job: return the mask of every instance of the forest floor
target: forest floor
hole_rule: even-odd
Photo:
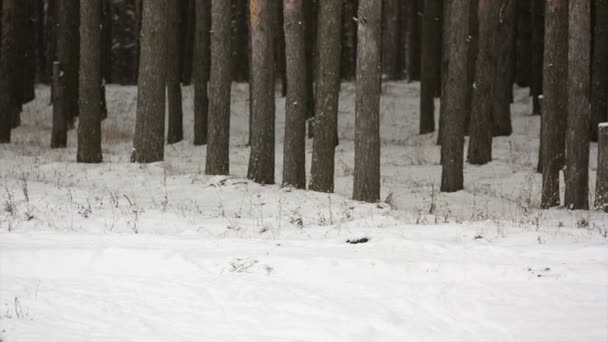
[[[336,152],[336,195],[258,185],[244,179],[247,167],[248,89],[244,84],[233,87],[230,178],[204,176],[205,147],[192,146],[192,88],[184,88],[185,142],[166,147],[166,162],[142,165],[129,163],[136,108],[136,87],[108,86],[109,118],[103,123],[104,163],[97,165],[76,164],[76,131],[70,132],[68,149],[50,150],[51,111],[48,87],[37,88],[37,99],[24,107],[23,125],[13,132],[13,144],[0,146],[0,341],[528,341],[608,341],[608,215],[595,211],[539,210],[541,176],[534,172],[538,155],[539,116],[531,116],[527,89],[516,89],[513,110],[514,135],[493,140],[493,162],[484,166],[465,165],[465,190],[452,194],[439,194],[440,168],[436,134],[418,135],[418,84],[388,83],[383,86],[381,118],[382,154],[382,203],[366,204],[349,200],[352,190],[354,121],[354,85],[342,85],[339,120],[340,143]],[[280,184],[285,99],[277,99],[276,181]],[[590,185],[594,189],[597,147],[592,143]],[[307,159],[309,163],[312,145],[308,142]]]

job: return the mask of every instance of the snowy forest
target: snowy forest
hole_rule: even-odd
[[[608,0],[0,0],[0,342],[41,341],[608,341]]]

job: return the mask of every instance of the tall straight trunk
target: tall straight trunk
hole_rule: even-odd
[[[101,120],[106,120],[108,112],[107,108],[106,91],[106,84],[111,83],[112,59],[112,21],[111,4],[110,0],[102,0],[101,29],[101,40],[100,47],[101,61],[97,67],[100,69],[101,81],[99,85],[101,94]]]
[[[256,66],[251,72],[250,80],[251,92],[251,113],[252,123],[250,156],[247,177],[257,183],[264,184],[274,184],[275,144],[275,104],[274,93],[275,77],[274,48],[275,38],[273,34],[273,18],[276,9],[272,3],[266,0],[250,0],[250,12],[251,52],[252,65]]]
[[[211,23],[210,0],[196,0],[195,9],[196,18],[194,56],[194,68],[193,72],[194,80],[194,145],[207,145],[208,117],[209,102],[208,93],[208,87],[210,67],[210,33]]]
[[[382,46],[382,73],[390,80],[397,80],[401,78],[401,74],[399,56],[400,37],[401,33],[399,29],[399,24],[400,0],[382,0]]]
[[[142,28],[143,4],[143,0],[133,0],[134,2],[135,13],[133,34],[134,35],[133,39],[135,44],[135,52],[133,56],[132,65],[133,72],[135,80],[139,80],[138,79],[140,63],[141,38]]]
[[[468,24],[469,30],[469,46],[468,52],[467,81],[466,104],[464,123],[464,128],[465,136],[469,134],[470,125],[473,100],[474,85],[475,81],[476,63],[478,53],[479,31],[479,15],[478,17],[479,0],[472,0],[471,4],[469,7],[469,20]]]
[[[434,99],[440,88],[441,52],[441,25],[440,20],[442,16],[442,1],[432,0],[425,0],[422,32],[421,67],[420,108],[420,134],[430,133],[435,131],[435,113]]]
[[[168,22],[167,41],[167,62],[166,79],[168,106],[168,119],[167,144],[173,144],[183,140],[183,120],[182,97],[181,81],[182,77],[181,71],[182,57],[182,47],[186,40],[180,31],[181,21],[181,9],[183,1],[170,1],[167,7],[168,11],[166,14]]]
[[[56,60],[57,34],[57,0],[46,0],[47,7],[46,8],[45,37],[46,44],[45,48],[47,77],[51,85],[51,99],[52,101],[53,81],[53,64]]]
[[[323,192],[333,192],[334,187],[335,149],[337,138],[337,125],[338,97],[340,88],[341,20],[342,3],[338,1],[321,1],[318,5],[318,33],[317,37],[318,57],[318,68],[316,84],[315,105],[314,137],[312,157],[311,176],[309,187],[311,190]]]
[[[608,123],[603,123],[598,125],[598,158],[596,184],[595,201],[594,205],[596,209],[602,210],[608,212]]]
[[[441,102],[446,104],[443,114],[444,123],[448,123],[441,131],[443,135],[440,139],[442,143],[441,155],[442,171],[441,192],[455,192],[463,189],[464,130],[465,116],[467,109],[467,93],[471,90],[468,81],[468,62],[471,46],[469,25],[462,25],[462,21],[468,24],[473,0],[449,0],[450,15],[445,17],[446,46],[449,57],[449,67],[447,71],[445,82],[445,95]]]
[[[380,201],[380,129],[379,120],[381,83],[382,25],[382,0],[360,0],[358,33],[356,107],[355,132],[355,149],[353,199],[362,201],[375,202]]]
[[[34,12],[34,5],[33,0],[23,1],[23,49],[23,96],[22,100],[23,104],[33,101],[35,97],[36,65],[36,36]]]
[[[229,1],[221,0],[211,0],[211,61],[209,86],[208,141],[206,160],[206,175],[229,175],[230,100],[231,92],[232,51],[231,45],[231,5]]]
[[[102,1],[81,0],[80,7],[80,54],[81,58],[79,76],[79,111],[77,162],[86,163],[102,163],[101,138],[102,98],[100,85],[103,81],[101,73],[102,31],[102,15],[103,5]]]
[[[478,9],[479,29],[478,54],[476,61],[475,84],[473,93],[470,129],[470,138],[468,148],[468,163],[482,165],[492,161],[492,120],[495,107],[498,58],[497,53],[497,35],[501,8],[510,0],[480,0]]]
[[[411,82],[420,80],[420,62],[421,56],[420,52],[421,38],[421,22],[420,15],[423,10],[419,5],[423,0],[410,0],[408,3],[408,28],[407,32],[408,38],[408,59],[407,66],[408,80]]]
[[[543,81],[543,110],[541,122],[541,139],[543,167],[541,207],[548,208],[560,205],[559,179],[560,171],[564,165],[565,153],[565,141],[568,101],[568,86],[564,79],[568,74],[568,20],[568,0],[551,0],[546,3],[545,26],[545,43]]]
[[[273,15],[272,18],[272,30],[274,38],[273,47],[275,64],[274,68],[276,77],[280,80],[281,88],[281,96],[286,97],[287,85],[285,72],[286,68],[285,55],[285,46],[283,26],[284,19],[283,18],[283,2],[279,0],[272,4],[273,9],[272,10]]]
[[[439,121],[438,132],[437,145],[441,145],[442,131],[445,125],[444,118],[444,114],[446,102],[442,100],[445,99],[446,84],[445,79],[447,79],[448,70],[449,66],[449,55],[447,51],[448,37],[449,31],[444,31],[446,32],[442,32],[441,63],[441,77],[442,81],[440,85],[440,98]],[[442,17],[446,18],[450,15],[450,7],[452,3],[450,0],[443,1],[443,13]],[[446,25],[442,25],[442,30],[446,30]]]
[[[533,114],[541,115],[541,96],[543,92],[543,64],[545,47],[544,49],[545,21],[545,0],[531,0],[532,33],[531,44],[531,69],[530,90],[533,101]]]
[[[571,0],[569,4],[568,55],[568,107],[566,145],[565,194],[565,206],[571,209],[588,209],[589,144],[590,133],[589,128],[591,115],[590,108],[591,34],[591,10],[589,1],[581,1]]]
[[[497,48],[497,65],[495,83],[495,97],[493,115],[493,132],[494,136],[509,136],[512,132],[511,113],[510,108],[512,96],[515,52],[514,46],[515,28],[516,0],[507,0],[502,2],[503,6],[500,11],[498,19],[499,23],[497,31],[496,50]]]
[[[305,156],[306,138],[307,95],[306,90],[306,28],[304,24],[304,13],[303,2],[308,0],[284,0],[284,26],[286,50],[287,97],[286,102],[283,166],[283,177],[282,182],[283,186],[290,186],[300,189],[306,188]]]
[[[64,94],[66,89],[66,80],[65,73],[59,61],[55,61],[53,64],[53,90],[52,97],[53,108],[52,121],[51,148],[63,148],[67,146],[67,117],[66,117],[68,102]]]
[[[50,81],[49,72],[47,68],[46,55],[46,48],[47,42],[45,38],[46,31],[45,20],[46,15],[45,8],[46,1],[42,0],[33,0],[33,21],[35,33],[34,43],[36,63],[36,79],[37,81],[48,85]]]
[[[178,74],[181,76],[178,79],[186,85],[190,85],[193,77],[193,56],[195,29],[195,15],[194,4],[195,0],[172,0],[178,2],[178,18],[179,64],[180,70]]]
[[[16,109],[12,113],[11,125],[13,129],[21,125],[21,117],[22,105],[24,101],[25,68],[26,68],[24,61],[25,57],[25,45],[26,41],[25,36],[25,26],[26,8],[24,1],[16,1],[14,8],[14,35],[16,36],[15,45],[15,53],[13,56],[12,67],[13,69],[12,74],[13,74],[11,90]]]
[[[64,86],[63,95],[65,98],[65,103],[63,107],[65,111],[64,116],[68,123],[69,128],[73,127],[73,122],[78,113],[78,87],[79,53],[78,49],[79,39],[79,21],[75,18],[79,18],[79,0],[57,0],[58,4],[57,15],[57,59],[60,63],[63,74]]]
[[[342,34],[342,47],[341,70],[341,78],[350,81],[354,80],[356,72],[356,59],[357,37],[357,25],[355,19],[357,15],[358,5],[358,0],[345,0],[342,16],[343,17],[342,22],[343,27]]]
[[[232,40],[233,58],[234,58],[232,75],[232,79],[237,82],[247,82],[249,79],[249,0],[231,0],[233,12],[232,13],[233,23],[232,32],[233,30]]]
[[[13,62],[16,49],[15,22],[15,12],[16,0],[2,0],[2,13],[1,38],[0,47],[1,51],[0,56],[0,143],[10,143],[11,137],[11,131],[12,113],[15,109],[15,104],[11,89],[12,89]]]
[[[140,57],[138,81],[138,87],[136,125],[131,162],[148,163],[164,160],[165,107],[165,94],[167,62],[167,18],[168,2],[161,0],[145,0],[143,4],[140,49]]]
[[[591,95],[591,137],[593,141],[597,141],[598,133],[598,125],[599,123],[608,121],[608,24],[608,0],[593,0],[594,8],[594,12],[593,45],[592,72],[591,76],[592,80]]]
[[[516,0],[517,5],[516,28],[516,60],[515,81],[519,86],[526,87],[530,86],[531,72],[531,59],[532,55],[531,50],[532,48],[531,43],[532,35],[531,0]]]
[[[307,119],[313,118],[315,109],[314,86],[315,79],[314,74],[314,55],[315,31],[314,22],[315,24],[313,13],[314,13],[313,2],[305,0],[303,5],[304,17],[303,24],[305,28],[305,53],[306,61],[305,59],[306,75],[305,85],[306,93],[306,107]],[[312,120],[308,121],[312,123]],[[311,129],[310,133],[312,133]]]

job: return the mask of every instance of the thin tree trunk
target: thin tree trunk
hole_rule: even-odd
[[[234,62],[233,63],[232,80],[238,82],[247,82],[249,78],[249,0],[232,0],[233,33],[232,38],[233,42],[232,45]]]
[[[421,69],[420,106],[420,134],[430,133],[435,131],[435,112],[434,99],[440,88],[441,58],[441,31],[442,1],[432,0],[424,0],[424,10],[422,34]]]
[[[306,188],[306,181],[305,162],[307,101],[306,86],[306,28],[304,24],[304,13],[303,2],[308,0],[284,0],[284,26],[286,49],[287,94],[284,142],[283,167],[283,177],[282,182],[283,186],[290,186],[300,189]]]
[[[500,10],[509,0],[480,0],[479,5],[479,31],[478,54],[476,60],[475,85],[473,93],[472,108],[470,127],[470,138],[468,148],[468,163],[482,165],[492,161],[492,121],[496,96],[496,89],[497,65],[498,59],[496,45]]]
[[[608,121],[608,25],[608,0],[594,0],[594,14],[593,45],[593,54],[591,98],[591,137],[593,141],[597,141],[598,133],[598,125],[599,123]]]
[[[150,163],[164,160],[165,109],[165,96],[167,56],[167,9],[168,3],[164,0],[144,0],[143,5],[140,47],[140,57],[138,83],[136,126],[131,161],[139,163]]]
[[[46,64],[47,76],[49,81],[51,85],[51,101],[52,103],[53,93],[53,64],[56,60],[57,54],[56,55],[57,40],[58,36],[57,35],[57,0],[47,0],[46,19],[45,25],[46,55]]]
[[[14,58],[11,63],[12,70],[12,84],[11,88],[15,109],[12,113],[12,128],[20,127],[21,121],[22,104],[24,103],[25,66],[24,62],[25,54],[25,16],[25,1],[18,1],[15,3],[14,18],[15,53],[12,57]]]
[[[51,148],[63,148],[67,146],[67,120],[66,115],[67,111],[66,108],[68,103],[64,93],[65,91],[65,84],[66,80],[64,72],[60,62],[56,61],[53,65],[53,108],[52,123],[51,144]]]
[[[445,97],[441,99],[445,106],[443,121],[448,124],[442,130],[442,147],[441,152],[442,172],[441,192],[455,192],[463,189],[464,130],[465,114],[467,110],[467,93],[471,90],[468,81],[468,62],[471,46],[469,25],[462,25],[462,21],[468,23],[473,0],[449,0],[450,15],[445,17],[446,21],[445,38],[447,42],[446,47],[450,62],[445,81]]]
[[[273,17],[272,21],[273,25],[272,31],[274,35],[274,53],[275,67],[274,65],[276,79],[277,77],[280,81],[281,89],[281,96],[285,98],[287,90],[287,85],[285,72],[286,68],[285,53],[285,46],[283,26],[283,1],[277,0],[273,5]]]
[[[595,203],[595,208],[601,210],[608,212],[608,123],[603,123],[599,125],[598,132],[598,158],[596,182]]]
[[[589,209],[588,198],[589,153],[590,99],[591,44],[591,10],[589,1],[581,1],[573,0],[569,2],[568,63],[568,109],[566,143],[565,195],[565,206],[571,209]]]
[[[532,25],[531,72],[530,89],[533,100],[533,109],[532,114],[541,115],[541,98],[543,91],[543,65],[545,46],[544,48],[545,25],[545,0],[531,0]]]
[[[211,24],[210,7],[210,0],[196,0],[195,8],[196,18],[196,29],[194,60],[194,124],[194,145],[207,145],[208,117],[209,102],[208,93],[208,87],[210,67],[210,28]]]
[[[232,53],[231,42],[231,5],[229,1],[223,0],[211,0],[211,62],[209,88],[209,102],[208,141],[206,161],[206,175],[229,175],[230,102],[231,90]]]
[[[543,82],[543,110],[541,122],[541,140],[543,164],[542,194],[541,205],[544,209],[560,205],[559,179],[560,171],[564,165],[565,151],[565,139],[568,103],[568,86],[564,79],[568,74],[568,40],[564,38],[568,36],[568,0],[550,0],[546,4],[545,24],[546,22]]]
[[[193,56],[195,29],[195,19],[194,0],[172,0],[178,3],[177,15],[178,19],[178,38],[179,44],[178,51],[179,65],[180,69],[178,73],[179,77],[178,79],[185,85],[190,85],[193,77]]]
[[[15,26],[15,10],[16,0],[2,0],[2,12],[1,38],[0,69],[0,143],[10,143],[11,137],[11,133],[12,113],[15,109],[15,105],[11,90],[13,75],[12,71],[16,45]]]
[[[103,2],[99,1],[82,0],[80,4],[80,15],[81,19],[80,26],[80,54],[81,58],[79,76],[79,109],[78,142],[77,161],[84,163],[102,163],[101,136],[102,98],[100,85],[103,81],[101,71],[102,18]]]
[[[353,200],[376,202],[380,200],[380,135],[379,116],[380,106],[382,51],[381,39],[382,33],[382,0],[361,0],[359,10],[357,65],[356,109],[355,132],[355,154]]]
[[[35,45],[36,41],[36,33],[34,23],[35,23],[34,14],[34,4],[32,0],[23,1],[24,10],[23,27],[23,45],[24,49],[23,60],[23,101],[22,99],[23,104],[33,101],[35,98],[36,60],[36,49]]]
[[[411,82],[420,80],[420,62],[421,56],[420,52],[421,38],[421,13],[423,9],[419,5],[423,0],[409,0],[408,5],[408,60],[407,66],[408,80]]]
[[[493,136],[508,136],[512,134],[511,112],[510,107],[512,99],[514,66],[515,48],[514,50],[515,21],[516,7],[515,0],[507,0],[502,2],[498,18],[499,22],[497,30],[496,50],[497,59],[497,63],[495,83],[495,95],[493,115]]]
[[[516,0],[517,5],[516,26],[516,58],[515,83],[522,87],[526,87],[530,86],[531,72],[531,59],[532,55],[531,50],[532,29],[531,6],[531,0]]]
[[[343,27],[342,36],[342,46],[341,69],[341,78],[350,81],[354,80],[356,72],[356,60],[357,38],[357,25],[355,19],[357,15],[358,5],[358,0],[345,0],[342,17],[343,17],[342,22]]]
[[[479,0],[472,0],[470,7],[469,20],[469,41],[470,47],[468,50],[467,84],[466,103],[464,122],[464,134],[469,135],[471,116],[473,105],[473,97],[475,78],[476,67],[477,63],[476,62],[478,53],[479,31],[479,15],[478,17]]]
[[[382,0],[382,6],[383,10],[382,17],[382,73],[390,80],[397,80],[401,78],[401,73],[399,59],[400,31],[399,28],[399,18],[400,0]]]
[[[250,13],[251,51],[252,65],[257,66],[251,70],[250,82],[251,92],[251,115],[252,121],[250,157],[247,177],[257,183],[264,184],[274,184],[275,144],[275,102],[274,93],[275,77],[274,68],[275,64],[273,59],[275,38],[273,34],[273,19],[276,9],[271,2],[264,0],[250,0]]]
[[[309,186],[311,190],[323,192],[333,192],[334,187],[335,149],[337,138],[337,122],[338,100],[340,85],[341,28],[341,19],[342,3],[338,1],[323,1],[318,4],[318,29],[317,42],[319,63],[316,84],[314,135],[311,171],[311,177]]]
[[[167,69],[166,73],[168,108],[168,119],[167,144],[173,144],[183,140],[183,120],[182,97],[181,81],[182,77],[181,71],[182,58],[182,42],[186,43],[184,37],[180,31],[180,13],[182,1],[170,1],[167,6],[168,10],[166,14],[168,22],[167,43]]]
[[[74,123],[74,119],[77,115],[78,109],[78,85],[79,53],[78,49],[79,39],[79,21],[74,18],[79,18],[79,0],[58,0],[57,21],[58,21],[57,40],[57,59],[60,63],[63,74],[64,85],[63,96],[66,97],[64,105],[62,106],[65,111],[64,116],[67,121],[68,128],[73,128]]]

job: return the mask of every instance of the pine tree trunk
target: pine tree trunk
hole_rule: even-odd
[[[79,17],[79,0],[57,0],[58,4],[57,15],[57,59],[60,63],[63,74],[63,95],[66,99],[64,105],[62,106],[65,111],[63,115],[67,121],[68,128],[72,128],[74,124],[74,119],[77,115],[78,111],[78,87],[79,53],[78,49],[79,37],[79,21],[75,19]]]
[[[100,83],[103,83],[100,66],[101,62],[102,24],[102,10],[103,3],[99,1],[82,0],[80,6],[80,54],[81,58],[79,76],[79,109],[78,142],[77,161],[84,163],[102,163],[101,136],[102,100]]]
[[[171,1],[167,6],[168,11],[166,14],[168,23],[167,40],[167,69],[166,73],[168,108],[168,119],[167,144],[173,144],[183,140],[183,119],[181,82],[182,76],[181,72],[182,56],[182,46],[185,41],[184,37],[180,31],[182,1]]]
[[[598,132],[598,158],[596,182],[595,203],[595,208],[601,210],[608,212],[608,123],[603,123],[599,125]]]
[[[317,37],[318,57],[318,68],[316,84],[313,152],[312,153],[311,177],[309,186],[311,190],[323,192],[333,192],[334,186],[335,150],[337,126],[338,98],[340,87],[341,26],[341,19],[342,3],[338,1],[323,1],[318,4],[318,33]]]
[[[15,26],[15,10],[16,0],[2,0],[2,22],[0,35],[1,39],[0,47],[1,51],[0,56],[0,143],[10,143],[11,137],[11,133],[12,113],[15,109],[15,105],[11,90],[12,84],[13,67],[12,63],[14,58],[16,45]]]
[[[541,205],[544,209],[560,205],[559,179],[560,171],[564,165],[565,151],[565,139],[568,102],[568,86],[564,79],[568,74],[568,40],[564,38],[568,36],[568,0],[551,0],[546,3],[545,24],[545,43],[543,81],[543,110],[541,122],[541,140],[543,164],[542,194]]]
[[[514,46],[515,28],[516,0],[507,0],[502,2],[498,18],[499,22],[497,30],[496,52],[497,56],[497,65],[495,83],[495,97],[493,115],[493,136],[509,136],[512,132],[511,114],[510,107],[512,98],[515,50]]]
[[[53,62],[53,100],[52,98],[53,106],[52,124],[51,143],[51,148],[63,148],[67,146],[67,120],[66,115],[67,111],[66,108],[68,104],[67,99],[64,94],[66,89],[65,83],[66,83],[65,73],[59,61]]]
[[[400,31],[399,28],[399,18],[400,0],[382,0],[382,6],[383,10],[382,17],[382,73],[390,80],[397,80],[401,78],[401,73],[399,59]]]
[[[380,200],[380,137],[379,116],[380,106],[382,51],[381,39],[382,35],[382,0],[360,0],[358,27],[356,108],[355,135],[355,154],[353,199],[368,202],[376,202]]]
[[[285,0],[284,7],[284,26],[286,49],[287,92],[284,143],[283,166],[283,177],[282,182],[283,186],[290,186],[300,189],[306,188],[306,181],[305,162],[307,101],[306,86],[306,28],[304,24],[304,15],[303,2],[308,0]]]
[[[517,7],[516,24],[516,58],[515,83],[522,87],[526,87],[530,86],[531,72],[531,59],[532,55],[531,50],[532,26],[531,11],[531,0],[516,0]]]
[[[25,66],[24,62],[25,52],[25,1],[17,1],[15,4],[14,17],[15,53],[11,62],[12,74],[12,83],[11,90],[15,107],[15,109],[12,113],[11,125],[13,129],[21,125],[21,120],[22,105],[24,102]]]
[[[57,0],[47,0],[46,18],[45,29],[46,51],[46,67],[49,81],[51,85],[51,102],[52,104],[53,93],[53,64],[57,59],[56,49],[57,45],[57,4]]]
[[[210,69],[209,94],[208,141],[206,161],[206,175],[229,175],[229,148],[230,126],[230,105],[232,69],[231,26],[231,5],[229,1],[221,0],[211,0],[211,65]]]
[[[358,0],[345,0],[342,17],[343,17],[342,22],[343,27],[342,36],[342,46],[341,69],[341,78],[350,81],[355,80],[356,68],[357,28],[356,21],[353,19],[357,16],[358,4]]]
[[[608,0],[594,0],[594,9],[593,48],[592,68],[591,107],[591,137],[593,141],[597,141],[598,133],[597,131],[599,123],[608,121],[608,25]]]
[[[441,68],[441,20],[443,8],[442,1],[432,0],[425,0],[422,32],[421,67],[420,109],[420,134],[427,134],[435,131],[435,112],[434,99],[440,88]]]
[[[35,99],[36,58],[35,52],[36,50],[35,44],[36,34],[34,23],[34,15],[33,0],[23,1],[23,9],[24,13],[23,24],[23,45],[24,49],[23,60],[23,98],[22,102],[23,104],[31,102]]]
[[[135,13],[133,34],[134,35],[133,40],[135,44],[135,52],[133,56],[132,64],[132,68],[134,76],[134,79],[138,82],[139,69],[140,65],[141,36],[142,26],[143,4],[143,0],[133,0],[134,2]]]
[[[441,139],[443,135],[442,131],[445,125],[444,121],[445,101],[446,82],[443,81],[447,79],[449,64],[449,55],[447,51],[448,37],[449,31],[444,31],[446,32],[442,32],[441,63],[441,77],[442,81],[440,87],[440,98],[439,121],[437,139],[437,145],[442,145]],[[450,14],[450,8],[452,1],[450,0],[445,0],[443,3],[443,18],[447,18]],[[442,25],[442,30],[446,30],[446,25]]]
[[[303,5],[304,19],[303,23],[305,28],[305,53],[306,59],[305,63],[306,67],[306,78],[305,82],[306,96],[306,107],[307,119],[311,119],[314,115],[315,108],[314,87],[315,78],[314,75],[314,50],[315,37],[313,23],[314,25],[313,8],[313,2],[305,0]],[[309,133],[313,133],[311,129]],[[308,121],[312,123],[312,120]]]
[[[588,209],[589,143],[590,133],[589,129],[590,121],[590,97],[591,45],[591,10],[589,1],[570,0],[569,4],[568,55],[568,109],[566,143],[565,195],[565,206],[571,209]]]
[[[468,50],[467,84],[466,99],[466,105],[464,121],[464,134],[469,136],[472,109],[476,67],[477,63],[476,62],[478,53],[479,31],[479,15],[478,17],[479,0],[472,0],[470,7],[468,28],[469,26],[469,41],[470,47]]]
[[[531,0],[532,31],[531,46],[531,74],[530,87],[531,95],[533,98],[533,114],[540,115],[541,113],[541,96],[543,93],[543,64],[545,47],[544,46],[545,24],[545,0]]]
[[[232,37],[233,59],[234,57],[232,76],[233,81],[240,82],[247,82],[249,79],[249,0],[232,0],[233,33]]]
[[[208,117],[209,102],[208,93],[208,87],[210,67],[210,27],[211,23],[210,8],[210,0],[196,0],[195,8],[196,18],[196,28],[194,58],[194,68],[193,72],[194,78],[194,145],[207,145]]]
[[[275,38],[273,34],[273,18],[276,14],[274,5],[266,0],[250,0],[250,13],[251,53],[252,65],[256,65],[251,71],[250,81],[251,93],[251,117],[252,121],[250,158],[247,177],[257,183],[264,184],[274,184],[275,144],[275,110],[274,87],[275,83],[274,62],[274,48]]]
[[[421,39],[421,19],[420,15],[423,9],[419,4],[422,3],[422,0],[410,0],[408,3],[408,54],[407,52],[408,58],[407,66],[408,80],[411,82],[420,80],[420,63],[421,55],[420,51]]]
[[[164,160],[165,109],[165,94],[167,62],[167,17],[168,3],[164,0],[144,0],[143,4],[140,49],[136,124],[133,149],[131,161],[139,163],[150,163]]]
[[[178,19],[178,37],[179,45],[178,49],[179,67],[180,69],[178,73],[179,77],[178,80],[182,82],[185,85],[190,85],[193,77],[193,51],[195,23],[194,2],[196,0],[172,0],[178,3],[177,15]]]
[[[272,24],[273,24],[272,29],[274,40],[273,45],[275,65],[274,67],[275,71],[275,77],[280,80],[281,88],[281,96],[285,98],[287,90],[287,85],[285,72],[286,68],[285,55],[285,46],[283,26],[283,2],[279,0],[272,4],[273,9],[272,10],[273,15]]]
[[[443,117],[444,123],[448,123],[442,129],[442,147],[441,151],[442,173],[441,192],[455,192],[463,189],[464,130],[465,116],[467,109],[467,94],[471,89],[468,79],[469,68],[468,63],[472,43],[469,39],[470,35],[470,25],[462,25],[462,21],[468,23],[473,0],[449,0],[450,15],[445,17],[446,46],[449,57],[449,66],[445,81],[445,97],[441,99],[445,106]]]
[[[480,0],[478,9],[479,29],[478,54],[476,60],[475,85],[473,93],[470,129],[470,138],[468,148],[468,163],[482,165],[492,161],[492,123],[493,113],[495,109],[496,91],[497,65],[498,59],[496,47],[500,10],[509,0]]]

